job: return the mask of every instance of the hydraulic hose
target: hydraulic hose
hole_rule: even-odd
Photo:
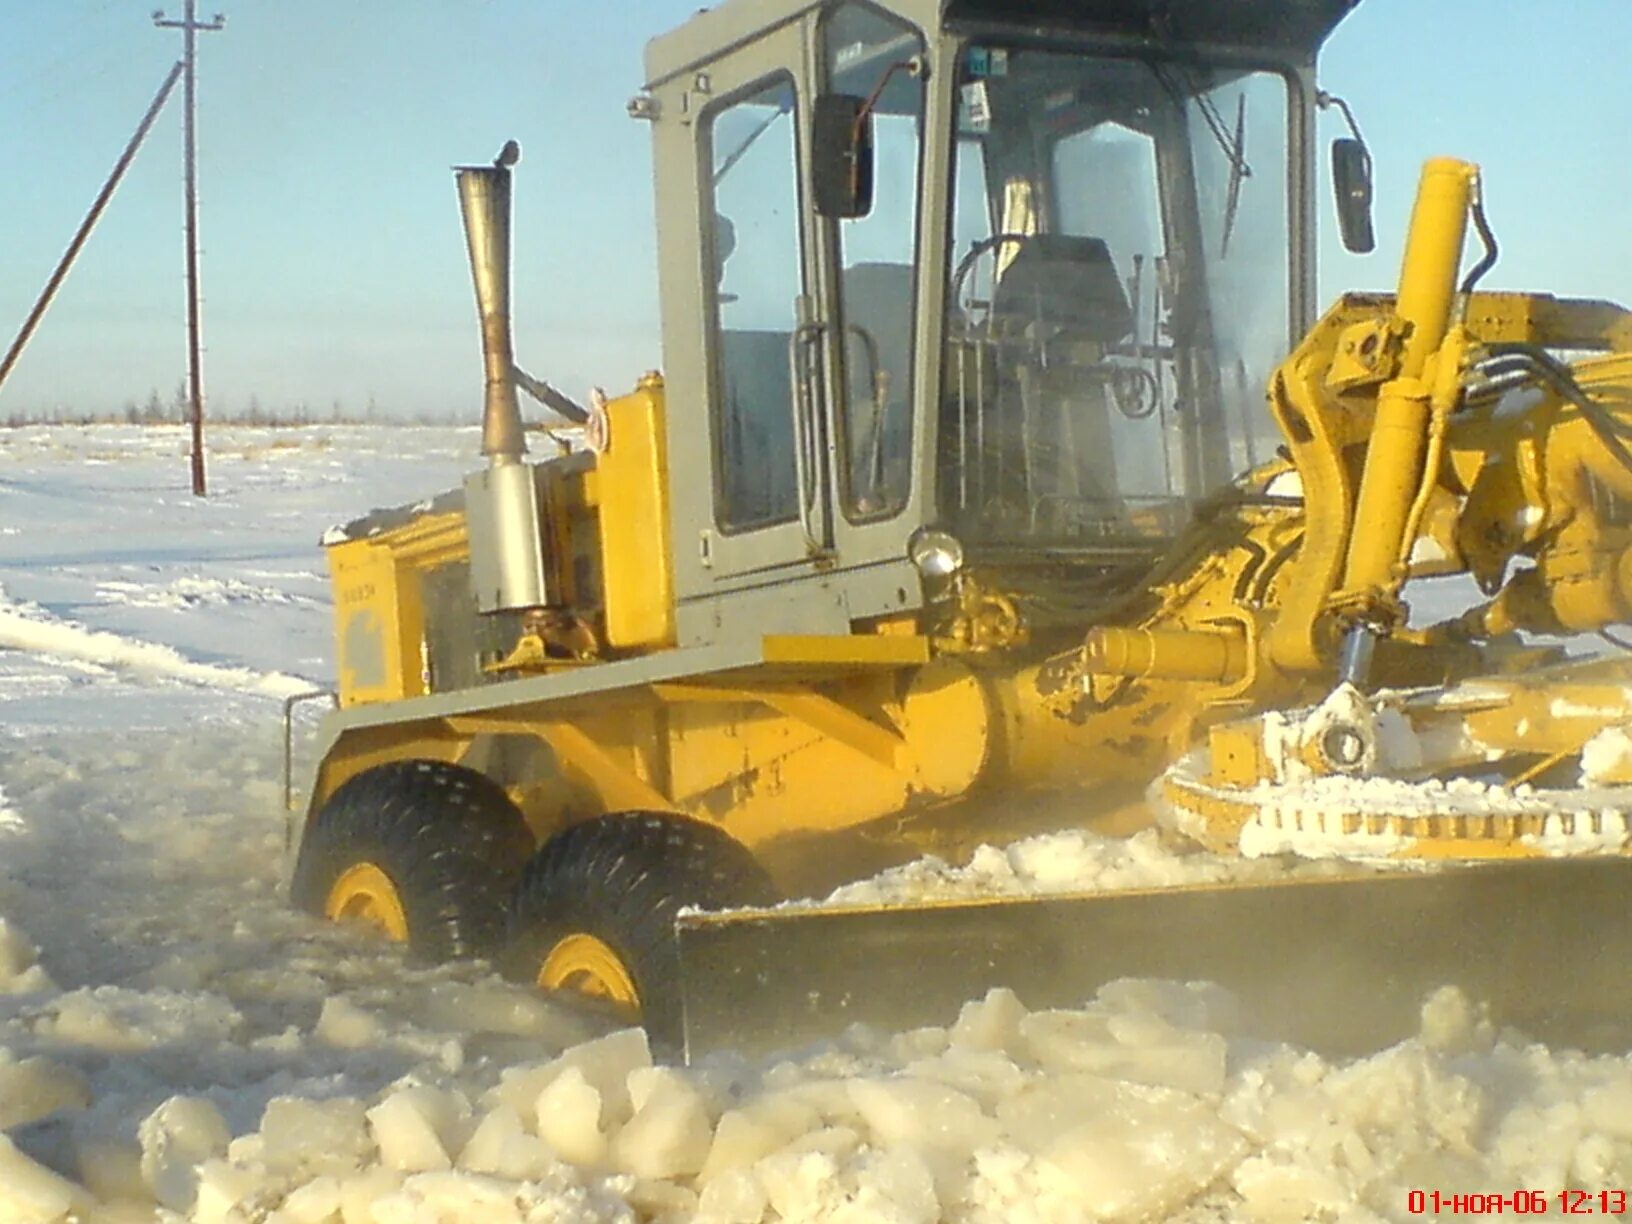
[[[1586,394],[1566,365],[1539,346],[1529,345],[1504,346],[1497,357],[1481,366],[1481,372],[1496,377],[1523,371],[1547,386],[1578,410],[1608,452],[1628,473],[1632,475],[1632,454],[1618,436],[1619,426],[1609,411]]]

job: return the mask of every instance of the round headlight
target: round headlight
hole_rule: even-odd
[[[908,558],[924,578],[942,578],[955,574],[964,564],[964,554],[962,544],[948,532],[930,529],[920,529],[910,538],[908,546]]]

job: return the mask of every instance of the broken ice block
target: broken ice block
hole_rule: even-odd
[[[260,1123],[261,1159],[272,1169],[290,1172],[342,1175],[357,1171],[373,1153],[373,1142],[362,1102],[349,1098],[315,1101],[291,1097],[275,1097],[266,1106]]]
[[[563,1159],[582,1166],[595,1167],[604,1161],[607,1151],[608,1138],[600,1123],[604,1112],[602,1093],[587,1080],[583,1070],[577,1066],[568,1066],[537,1096],[536,1115],[538,1137]]]
[[[0,1048],[0,1131],[12,1129],[41,1119],[60,1109],[80,1109],[91,1102],[90,1085],[80,1072],[42,1057],[32,1057],[13,1062],[8,1051]]]
[[[198,1187],[198,1168],[205,1160],[225,1154],[231,1136],[219,1110],[208,1100],[175,1095],[163,1103],[138,1125],[138,1138],[142,1148],[141,1167],[143,1177],[157,1202],[175,1211],[188,1213],[193,1207]]]
[[[389,1168],[405,1172],[451,1169],[451,1161],[438,1131],[435,1119],[436,1104],[427,1094],[429,1089],[407,1088],[396,1091],[365,1113],[379,1149],[381,1163]]]
[[[644,1178],[668,1178],[695,1175],[702,1167],[713,1139],[712,1123],[702,1093],[681,1073],[665,1067],[636,1069],[629,1077],[632,1100],[639,1101],[635,1114],[614,1139],[612,1152],[614,1163],[620,1169]]]

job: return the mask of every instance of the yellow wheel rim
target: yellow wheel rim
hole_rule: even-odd
[[[608,1000],[632,1011],[639,1010],[640,1000],[632,975],[621,957],[603,940],[585,933],[574,933],[559,940],[544,959],[536,978],[537,985],[546,988],[571,990],[595,998]]]
[[[359,923],[396,942],[407,942],[409,934],[407,917],[400,894],[391,880],[376,864],[365,862],[350,867],[335,880],[325,901],[324,914],[330,921]]]

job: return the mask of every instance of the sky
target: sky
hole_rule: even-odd
[[[514,306],[518,359],[580,397],[594,383],[616,393],[660,361],[648,130],[623,109],[641,83],[644,43],[694,12],[697,0],[205,0],[199,16],[225,10],[226,29],[199,37],[199,127],[206,398],[212,415],[264,408],[476,418],[481,394],[480,348],[450,166],[489,161],[506,139],[519,139],[525,156],[517,172]],[[1327,43],[1322,82],[1353,105],[1376,161],[1378,254],[1360,261],[1323,242],[1322,294],[1392,285],[1418,167],[1440,153],[1480,161],[1503,260],[1485,285],[1632,300],[1632,164],[1617,140],[1632,108],[1632,76],[1622,67],[1632,39],[1631,0],[1366,0]],[[181,47],[179,32],[153,27],[154,0],[0,0],[0,345],[10,341]],[[119,411],[125,404],[173,396],[185,373],[180,91],[178,87],[0,398],[0,415]],[[1338,119],[1325,117],[1321,140],[1344,134]]]

